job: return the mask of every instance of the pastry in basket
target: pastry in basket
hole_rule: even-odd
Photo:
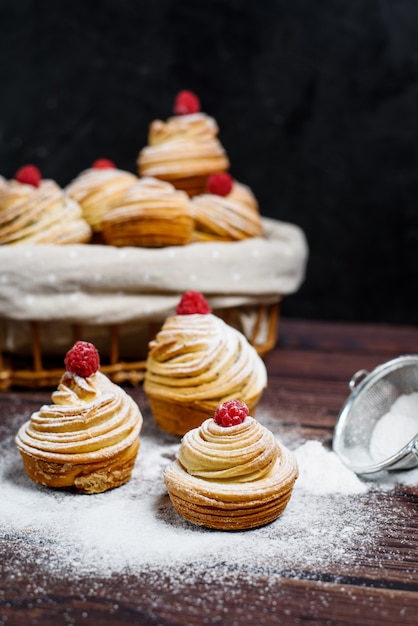
[[[280,443],[271,432],[249,415],[248,407],[242,402],[230,400],[217,407],[213,418],[206,419],[201,426],[190,431],[183,437],[177,457],[164,471],[164,480],[174,509],[186,520],[197,525],[220,530],[244,530],[262,526],[273,521],[282,514],[291,497],[294,484],[298,476],[298,467],[294,454]]]
[[[5,178],[0,175],[0,195],[6,188],[7,182]]]
[[[226,194],[229,200],[233,202],[236,202],[247,207],[252,210],[259,216],[259,207],[258,202],[254,194],[248,185],[246,185],[235,180],[232,180],[232,188],[230,192]],[[213,179],[209,184],[208,180],[208,187],[213,186]],[[215,184],[215,189],[217,189],[216,182]],[[223,195],[218,192],[218,195]]]
[[[44,486],[59,488],[72,487],[83,493],[99,493],[122,485],[130,479],[139,447],[139,436],[142,424],[142,416],[138,406],[121,387],[111,382],[108,377],[99,371],[100,362],[98,352],[93,344],[79,341],[67,353],[65,360],[66,369],[56,391],[52,393],[52,404],[42,406],[20,429],[16,437],[16,444],[22,457],[26,472],[30,478]]]
[[[229,160],[218,138],[218,125],[213,118],[200,111],[200,102],[196,95],[192,92],[186,90],[178,93],[174,105],[174,116],[170,117],[167,121],[155,120],[150,125],[148,137],[148,145],[140,151],[137,162],[139,174],[143,176],[150,176],[171,182],[176,188],[184,190],[191,196],[202,193],[205,187],[207,177],[212,173],[226,171],[229,167]]]
[[[207,192],[196,196],[191,199],[191,204],[195,227],[193,241],[236,241],[254,237],[263,237],[263,228],[256,199],[248,187],[233,180],[228,172],[210,175],[207,182]]]
[[[102,220],[102,234],[104,242],[116,246],[127,246],[160,247],[174,245],[184,245],[191,242],[194,225],[189,198],[185,192],[177,190],[172,184],[151,177],[143,177],[128,188],[120,201],[120,205],[110,210]]]
[[[83,218],[81,208],[78,203],[73,200],[52,180],[42,180],[40,170],[32,165],[22,166],[16,174],[14,180],[9,181],[0,196],[0,244],[27,244],[31,243],[54,244],[63,244],[86,243],[90,241],[92,235],[91,228]]]
[[[167,318],[154,340],[150,341],[144,381],[144,387],[154,419],[162,430],[177,435],[182,435],[211,416],[218,405],[227,399],[238,398],[245,402],[253,414],[267,382],[267,375],[264,362],[243,334],[213,314],[202,293],[190,291],[184,294],[176,309],[176,314]]]
[[[66,188],[68,195],[80,204],[85,219],[90,225],[94,232],[100,232],[102,228],[102,220],[105,214],[112,208],[120,204],[120,200],[128,187],[137,181],[137,176],[129,172],[116,168],[113,162],[107,159],[101,158],[95,161],[91,167],[81,172]]]

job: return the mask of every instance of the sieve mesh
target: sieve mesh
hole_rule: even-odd
[[[370,457],[369,445],[372,433],[376,423],[384,414],[388,412],[393,404],[400,395],[412,393],[418,391],[418,355],[406,355],[385,364],[370,374],[360,383],[342,409],[336,428],[334,438],[334,449],[346,464],[358,470],[373,466],[376,462]]]

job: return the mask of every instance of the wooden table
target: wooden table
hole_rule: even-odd
[[[362,537],[350,547],[351,553],[347,565],[327,563],[325,567],[315,563],[296,570],[281,567],[280,559],[254,571],[230,573],[227,562],[220,559],[209,589],[204,572],[188,583],[186,573],[181,591],[171,584],[166,572],[150,577],[149,572],[123,573],[118,577],[72,582],[71,572],[66,576],[52,578],[47,592],[37,590],[38,569],[34,562],[18,560],[16,536],[0,536],[1,564],[15,562],[17,576],[2,577],[0,595],[0,626],[39,624],[43,625],[72,624],[118,625],[123,624],[188,625],[217,624],[258,626],[278,624],[291,625],[300,623],[377,626],[418,625],[418,487],[398,487],[379,494],[382,510],[386,512],[375,524],[373,540],[367,553],[361,549]],[[282,319],[280,323],[278,345],[266,358],[270,382],[261,404],[261,414],[269,415],[268,425],[288,441],[317,439],[330,446],[337,414],[348,395],[348,382],[355,371],[363,368],[370,370],[384,361],[405,353],[418,353],[418,328],[303,321]],[[0,433],[6,434],[10,411],[17,402],[31,411],[49,399],[50,391],[19,391],[15,390],[0,394]],[[144,402],[143,389],[139,387],[128,390],[140,403]],[[361,501],[367,506],[367,496]]]

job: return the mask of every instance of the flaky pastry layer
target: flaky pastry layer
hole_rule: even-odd
[[[63,376],[58,388],[52,395],[52,404],[42,406],[19,430],[16,437],[16,444],[22,456],[28,475],[37,482],[50,487],[65,487],[74,486],[81,491],[95,493],[117,486],[129,479],[139,446],[139,436],[143,420],[139,408],[130,396],[120,387],[112,382],[100,371],[86,379],[66,372]]]
[[[164,479],[173,505],[177,512],[187,520],[197,525],[226,530],[242,530],[263,525],[279,517],[289,501],[298,472],[297,463],[293,454],[275,439],[273,434],[251,417],[247,417],[241,425],[225,428],[218,426],[213,419],[206,420],[201,426],[187,433],[183,438],[177,458],[164,472]]]
[[[236,241],[254,237],[262,237],[264,233],[260,215],[257,208],[257,204],[252,204],[250,190],[246,191],[245,186],[235,183],[232,192],[225,197],[207,193],[193,197],[190,202],[195,225],[193,236],[193,241]]]
[[[190,243],[194,225],[189,199],[186,193],[178,190],[170,183],[151,177],[143,177],[134,185],[130,186],[120,201],[120,205],[109,211],[103,220],[102,225],[104,242],[117,246],[130,246],[157,247],[173,245],[185,245]]]
[[[150,126],[147,146],[140,151],[137,162],[139,174],[143,176],[151,176],[172,182],[178,188],[190,192],[189,196],[200,192],[203,188],[204,182],[207,176],[212,173],[226,171],[229,167],[229,161],[223,148],[217,137],[219,129],[214,119],[203,113],[170,117],[166,122],[159,120],[153,121]],[[192,180],[196,177],[200,177],[201,181],[198,186]]]
[[[148,396],[154,417],[161,428],[175,434],[183,434],[213,414],[217,406],[228,399],[238,399],[248,404],[253,411],[267,383],[267,373],[264,363],[244,335],[213,314],[199,315],[200,314],[169,316],[154,341],[150,342],[144,384],[144,389]]]
[[[95,232],[100,232],[102,228],[102,219],[111,208],[119,205],[124,194],[128,187],[135,183],[139,179],[134,174],[115,168],[88,168],[80,173],[66,188],[68,195],[80,204],[83,212],[83,217],[91,226]]]
[[[43,180],[38,188],[11,180],[0,195],[0,244],[15,244],[38,243],[58,244],[87,243],[91,238],[92,233],[90,227],[82,216],[81,207],[73,200],[52,180]]]

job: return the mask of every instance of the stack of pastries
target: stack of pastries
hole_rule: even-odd
[[[185,245],[195,242],[220,241],[231,242],[253,237],[262,237],[264,233],[257,200],[249,187],[232,179],[228,171],[230,164],[227,154],[218,137],[219,129],[215,119],[202,112],[199,99],[192,91],[183,90],[178,93],[174,102],[174,115],[165,121],[154,119],[149,126],[148,144],[140,150],[137,160],[138,175],[118,168],[110,159],[99,158],[88,168],[83,170],[62,190],[53,180],[42,180],[39,170],[32,165],[22,167],[13,181],[6,181],[0,177],[0,244],[31,243],[97,243],[118,246],[157,247]]]
[[[89,494],[98,493],[120,486],[130,479],[139,447],[139,437],[143,419],[138,406],[121,387],[111,382],[108,377],[99,371],[100,362],[98,352],[92,343],[79,341],[67,354],[65,360],[66,370],[56,391],[52,393],[52,404],[42,406],[19,430],[16,437],[16,445],[22,457],[26,472],[31,479],[44,486],[60,488],[72,487],[80,492]]]
[[[267,382],[267,375],[264,363],[256,351],[243,334],[212,313],[208,303],[201,293],[190,291],[183,295],[176,309],[176,315],[169,316],[156,336],[150,343],[145,372],[144,385],[154,419],[162,430],[177,435],[183,435],[212,415],[219,404],[229,399],[237,397],[246,403],[253,414]]]
[[[293,454],[275,438],[273,434],[249,415],[248,407],[240,401],[231,400],[217,407],[213,418],[206,419],[201,426],[190,431],[183,437],[177,457],[164,471],[164,480],[174,509],[186,520],[196,525],[223,530],[244,530],[259,527],[271,522],[281,515],[289,501],[298,472],[297,462]]]
[[[43,180],[40,171],[35,166],[29,165],[21,168],[16,174],[15,179],[8,182],[0,193],[0,245],[36,243],[61,244],[87,243],[91,240],[92,232],[90,227],[83,217],[80,206],[73,200],[52,180]]]

